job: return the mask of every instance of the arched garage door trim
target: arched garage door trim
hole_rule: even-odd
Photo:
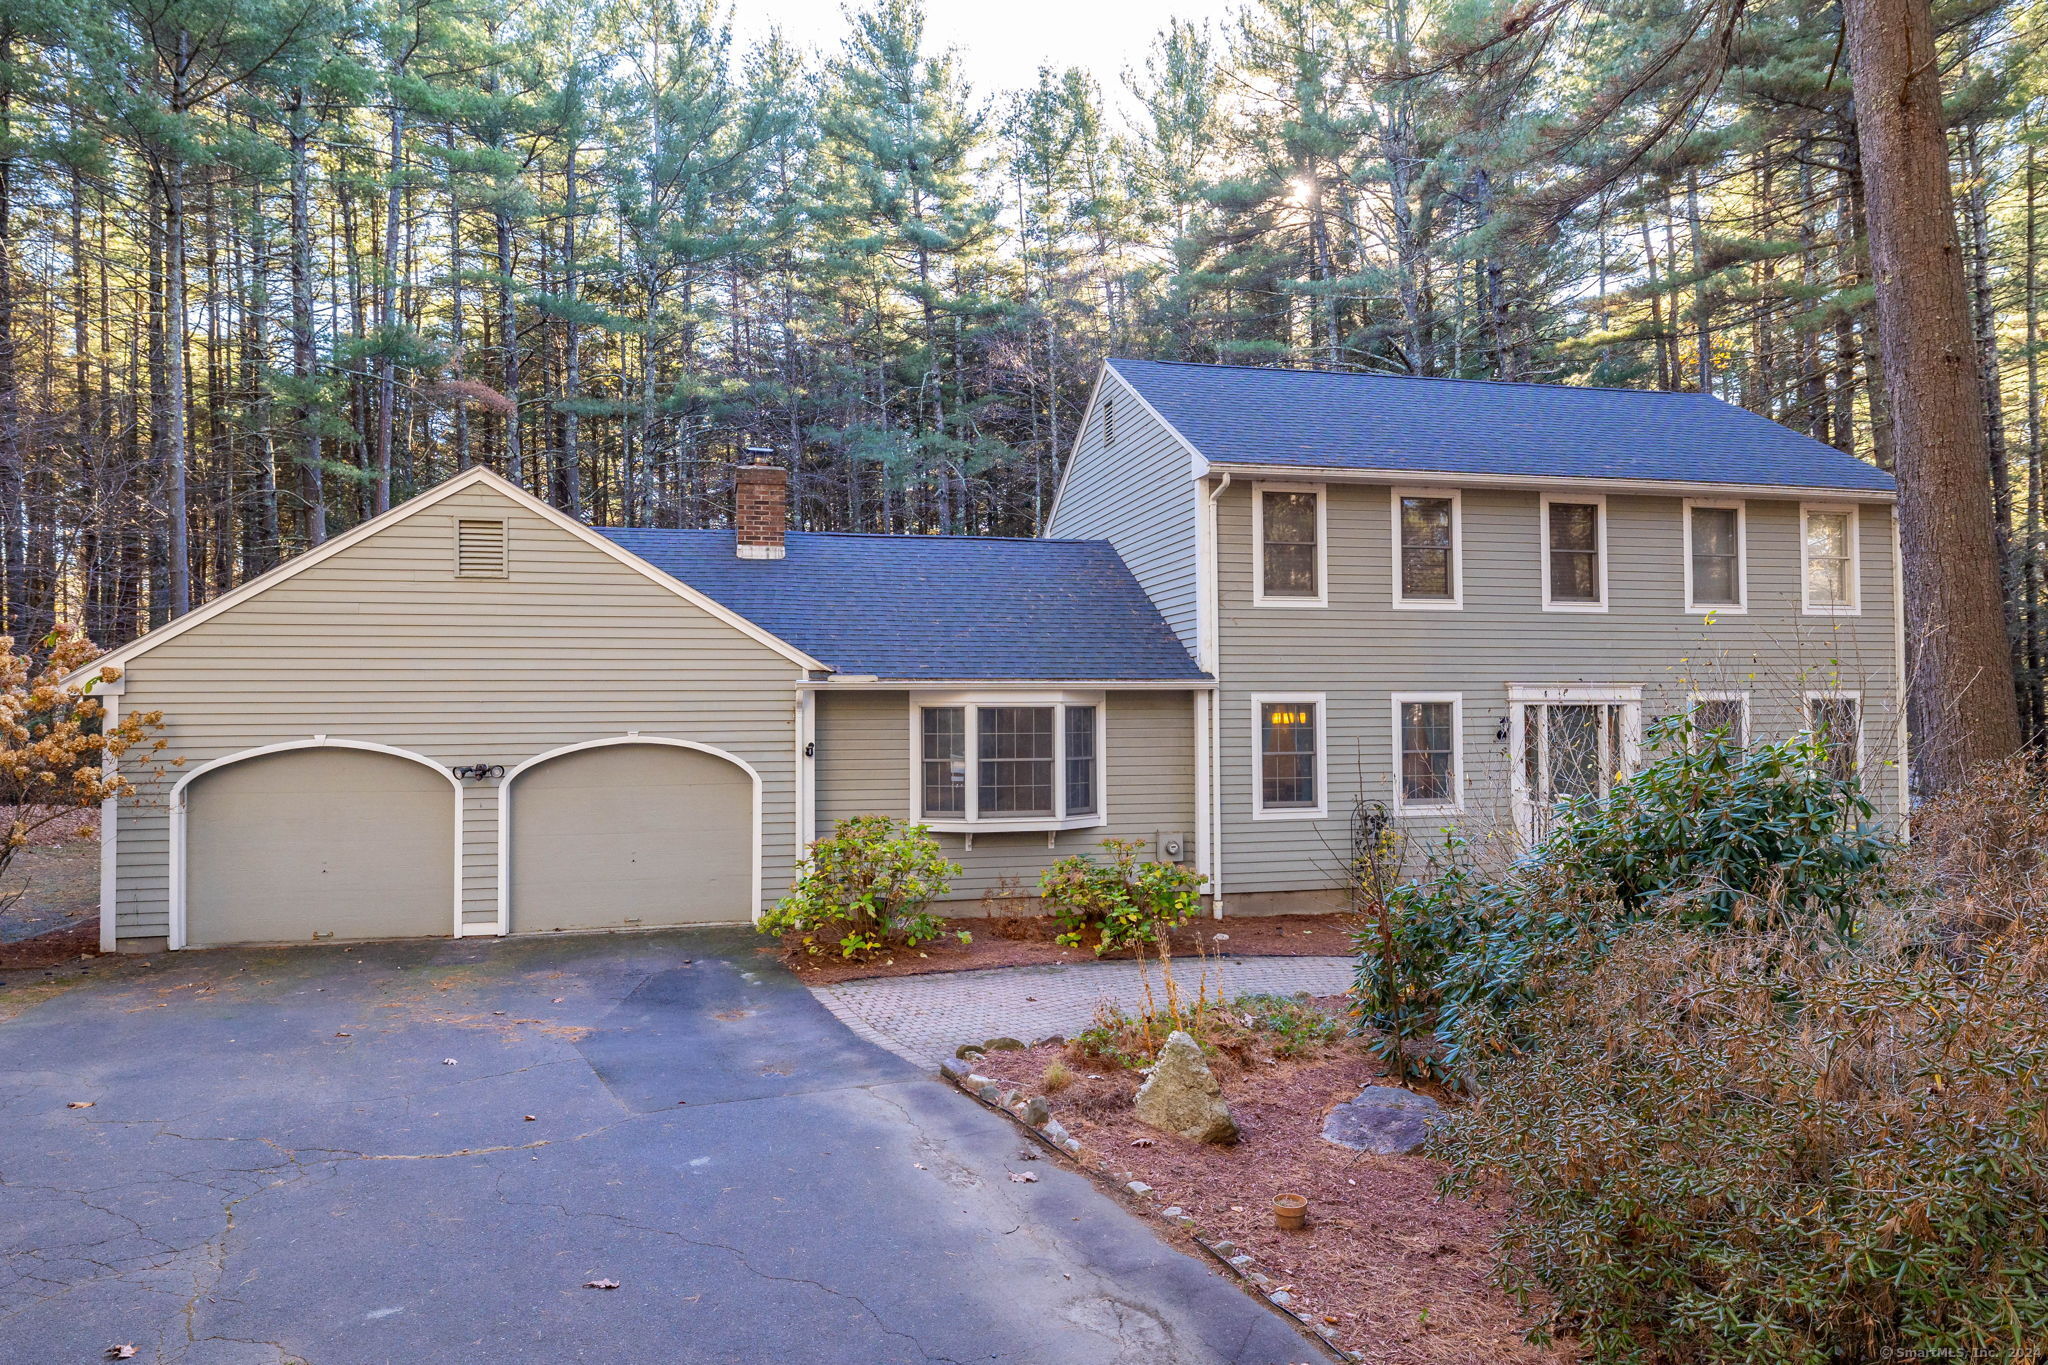
[[[415,752],[373,742],[318,735],[308,740],[282,742],[245,750],[200,765],[181,777],[170,792],[169,949],[186,947],[187,837],[187,788],[199,778],[215,770],[250,759],[288,751],[321,748],[350,748],[403,758],[430,768],[451,784],[454,814],[453,847],[454,894],[451,909],[451,932],[456,938],[462,935],[462,866],[464,793],[460,782],[448,768]]]
[[[512,768],[500,783],[498,818],[498,934],[510,934],[512,798],[516,781],[521,774],[550,760],[579,751],[623,745],[655,745],[694,750],[732,764],[747,774],[752,786],[751,920],[759,922],[763,888],[763,782],[756,767],[727,750],[693,741],[630,732],[625,735],[573,743],[537,755]]]

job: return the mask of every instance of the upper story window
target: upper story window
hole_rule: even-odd
[[[1285,696],[1262,696],[1253,698],[1258,728],[1259,771],[1254,818],[1312,818],[1324,814],[1323,732],[1325,700],[1321,694]]]
[[[1259,484],[1255,489],[1255,528],[1259,559],[1256,601],[1266,605],[1325,605],[1325,534],[1324,491],[1320,485]]]
[[[1741,612],[1746,606],[1745,509],[1741,502],[1713,502],[1688,500],[1684,506],[1686,610],[1694,612]]]
[[[1394,489],[1393,493],[1394,607],[1452,609],[1462,605],[1461,539],[1462,535],[1460,496],[1456,491]]]
[[[1101,706],[1099,697],[1089,696],[921,697],[914,700],[920,818],[939,829],[1080,827],[1101,822]]]
[[[1605,499],[1598,495],[1544,496],[1542,500],[1542,529],[1544,552],[1544,609],[1549,610],[1605,611],[1607,593]]]
[[[1394,694],[1393,702],[1397,764],[1396,809],[1402,813],[1455,812],[1461,805],[1461,726],[1462,698],[1459,694]]]
[[[1853,506],[1802,506],[1802,547],[1803,607],[1808,614],[1855,614],[1860,610],[1859,591],[1858,512]]]

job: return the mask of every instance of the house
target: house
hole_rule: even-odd
[[[1044,539],[851,535],[787,530],[785,472],[764,464],[739,470],[733,530],[621,530],[586,527],[485,470],[472,469],[106,656],[122,677],[100,689],[117,711],[162,710],[175,770],[133,773],[141,791],[103,811],[102,940],[107,948],[544,932],[745,921],[781,895],[808,841],[846,815],[883,812],[928,824],[962,868],[950,912],[1030,889],[1047,862],[1118,836],[1210,874],[1219,913],[1326,907],[1359,803],[1379,802],[1420,834],[1452,824],[1527,836],[1556,795],[1597,789],[1636,756],[1646,718],[1690,706],[1755,736],[1820,726],[1889,812],[1900,810],[1896,575],[1886,475],[1713,399],[1674,395],[1115,361],[1105,364]]]

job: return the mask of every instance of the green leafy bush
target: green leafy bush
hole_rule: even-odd
[[[758,931],[781,937],[792,950],[814,955],[835,952],[848,960],[864,957],[898,946],[914,946],[941,936],[943,923],[928,911],[929,902],[946,893],[961,867],[945,858],[929,829],[875,814],[839,821],[831,837],[816,841],[800,863],[791,893],[760,919]]]
[[[1105,839],[1100,846],[1111,856],[1103,863],[1081,854],[1060,859],[1041,873],[1040,896],[1065,928],[1057,941],[1079,947],[1092,932],[1096,937],[1096,953],[1160,942],[1161,931],[1184,924],[1198,911],[1204,876],[1178,864],[1144,861],[1138,857],[1145,845],[1138,840]]]
[[[1473,867],[1467,843],[1451,837],[1420,878],[1396,887],[1386,900],[1385,921],[1360,933],[1354,1001],[1361,1023],[1377,1031],[1381,1057],[1410,1073],[1456,1080],[1470,1064],[1475,1047],[1509,1042],[1489,1022],[1543,994],[1556,974],[1595,964],[1627,927],[1648,915],[1704,927],[1727,926],[1740,905],[1766,903],[1799,920],[1849,932],[1864,900],[1876,889],[1891,842],[1871,823],[1874,810],[1858,788],[1829,775],[1819,746],[1809,737],[1737,748],[1717,734],[1694,735],[1683,717],[1657,722],[1648,733],[1653,760],[1602,796],[1564,802],[1551,835],[1499,877],[1487,877]]]

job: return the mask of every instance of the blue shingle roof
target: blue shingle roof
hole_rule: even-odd
[[[1895,480],[1872,465],[1762,417],[1709,396],[1661,391],[1440,379],[1115,359],[1109,364],[1212,463],[1490,475],[1522,478],[1574,477],[1888,492]]]
[[[788,643],[844,673],[910,680],[1197,681],[1205,678],[1111,545],[1098,541],[790,532],[782,560],[740,559],[732,530],[595,529],[615,543]]]

